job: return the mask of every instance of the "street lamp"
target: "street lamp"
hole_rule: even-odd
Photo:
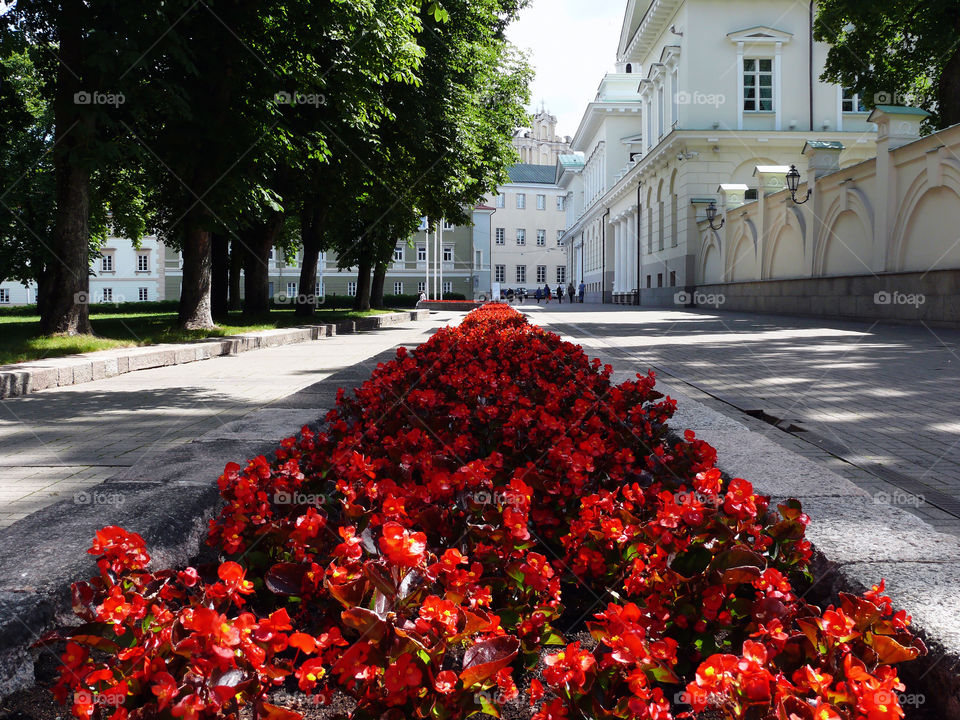
[[[711,201],[706,210],[706,215],[711,229],[715,231],[722,229],[725,223],[725,219],[721,217],[720,225],[715,227],[714,222],[717,216],[718,212],[715,201]]]
[[[795,165],[791,165],[786,177],[787,187],[791,194],[791,198],[795,204],[803,204],[809,200],[812,194],[812,190],[808,188],[806,197],[802,200],[797,200],[796,193],[798,189],[800,180],[800,174]]]

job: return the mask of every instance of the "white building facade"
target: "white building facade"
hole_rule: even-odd
[[[555,292],[558,285],[566,286],[570,279],[568,271],[566,254],[562,243],[567,218],[565,192],[557,183],[555,166],[519,164],[509,168],[511,182],[500,187],[498,193],[485,202],[495,210],[490,221],[492,233],[491,268],[491,282],[500,286],[503,291],[510,289],[524,289],[532,292],[547,285]]]
[[[617,55],[616,72],[605,75],[570,144],[579,161],[558,159],[557,176],[571,211],[564,239],[571,274],[586,285],[587,301],[672,305],[679,291],[695,285],[702,240],[698,225],[711,201],[721,202],[721,194],[738,187],[743,204],[784,186],[787,166],[807,167],[802,151],[807,140],[842,143],[841,168],[875,156],[877,135],[859,98],[820,80],[828,46],[811,41],[809,6],[783,0],[628,0]],[[783,168],[783,172],[756,173],[756,167]]]
[[[165,299],[165,282],[164,245],[155,235],[145,236],[137,246],[129,239],[109,236],[100,248],[100,256],[92,260],[88,303],[152,302]],[[35,282],[25,285],[15,281],[0,282],[0,305],[15,305],[34,304],[37,300],[37,290]]]

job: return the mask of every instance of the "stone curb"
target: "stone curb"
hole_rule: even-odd
[[[323,324],[281,329],[274,329],[181,344],[165,344],[94,352],[0,367],[0,399],[19,397],[35,391],[85,383],[139,370],[190,363],[227,355],[233,355],[258,349],[307,342],[336,335],[375,329],[428,318],[429,310],[414,310],[373,316],[334,324]]]

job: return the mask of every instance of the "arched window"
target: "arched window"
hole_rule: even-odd
[[[625,70],[627,74],[631,74],[632,72],[632,64],[628,63]]]

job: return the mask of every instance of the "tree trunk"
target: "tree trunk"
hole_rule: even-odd
[[[316,308],[319,303],[317,281],[322,234],[320,230],[321,219],[319,209],[308,207],[301,214],[301,239],[303,248],[299,284],[299,292],[295,304],[295,315],[299,317],[312,317]]]
[[[234,237],[230,244],[229,293],[229,310],[234,311],[242,310],[241,287],[241,273],[243,266],[243,248],[238,238]]]
[[[54,109],[55,120],[54,169],[57,207],[50,249],[52,255],[38,281],[38,294],[42,334],[62,333],[71,335],[91,332],[88,301],[89,281],[89,214],[90,170],[83,165],[83,158],[95,132],[95,124],[89,109],[75,102],[74,94],[82,91],[81,82],[72,69],[82,67],[84,30],[81,20],[83,5],[80,0],[67,0],[60,15],[57,82]]]
[[[370,302],[371,280],[370,276],[371,270],[371,263],[368,259],[364,258],[358,262],[358,270],[357,289],[354,304],[354,310],[365,311],[370,309]]]
[[[938,103],[940,116],[939,129],[945,128],[960,123],[960,46],[957,46],[952,55],[945,65],[943,69],[938,88]]]
[[[258,222],[241,235],[247,246],[245,269],[245,283],[244,313],[248,315],[259,315],[268,313],[270,308],[269,278],[270,274],[270,252],[277,240],[283,227],[284,215],[274,211],[267,220]]]
[[[213,233],[212,238],[212,271],[211,294],[211,312],[214,317],[222,317],[226,316],[228,309],[229,276],[230,272],[229,239],[221,233]]]
[[[185,233],[182,251],[183,259],[182,288],[179,307],[179,324],[181,328],[189,330],[198,329],[210,329],[216,327],[213,321],[211,311],[212,255],[211,232],[204,227],[199,218],[191,213],[185,221]]]
[[[387,263],[381,262],[375,266],[372,282],[370,304],[372,308],[379,309],[383,309],[384,305],[384,293],[385,277],[387,269]]]

